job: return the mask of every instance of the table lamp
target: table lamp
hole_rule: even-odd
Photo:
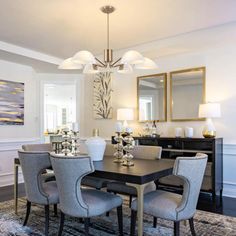
[[[118,109],[117,110],[117,120],[119,121],[123,121],[123,129],[125,132],[125,128],[126,129],[128,125],[127,121],[132,120],[134,120],[134,112],[132,108],[120,108]]]
[[[203,132],[203,136],[206,138],[214,138],[216,135],[216,130],[214,125],[212,121],[212,117],[213,118],[221,117],[221,113],[220,104],[218,103],[207,103],[205,104],[200,104],[199,107],[199,118],[207,118],[206,126],[204,127]]]

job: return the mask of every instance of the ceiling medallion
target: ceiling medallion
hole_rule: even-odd
[[[113,60],[113,51],[110,47],[110,39],[109,28],[110,30],[109,21],[109,15],[115,11],[115,8],[112,6],[103,6],[100,10],[107,15],[107,49],[104,50],[104,57],[103,61],[94,56],[91,52],[84,50],[77,52],[74,56],[64,60],[58,67],[60,69],[83,69],[83,73],[88,74],[93,74],[98,72],[111,71],[116,71],[120,73],[133,73],[133,68],[138,69],[157,69],[156,63],[152,60],[143,56],[139,52],[132,50],[128,51],[120,58],[114,61]]]

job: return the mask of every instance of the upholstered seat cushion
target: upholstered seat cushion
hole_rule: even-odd
[[[43,184],[43,189],[46,194],[47,194],[48,204],[57,204],[59,201],[59,197],[56,181],[52,181],[44,183]]]
[[[53,172],[47,173],[48,172],[42,174],[42,181],[44,182],[55,181],[55,174]]]
[[[83,200],[88,207],[88,217],[97,216],[103,214],[103,213],[111,210],[112,209],[122,205],[123,201],[121,197],[116,195],[98,190],[92,189],[82,189],[81,191]]]
[[[126,194],[135,196],[137,195],[137,191],[135,187],[127,185],[126,183],[122,182],[110,182],[112,183],[108,183],[107,188],[108,191],[113,192],[117,192],[122,194]],[[156,186],[154,182],[152,182],[146,186],[144,192],[145,193],[152,191],[154,191],[156,188]]]
[[[108,182],[109,182],[109,180],[101,178],[94,177],[90,176],[86,176],[82,179],[81,184],[83,185],[91,187],[98,189],[100,189],[106,187]]]
[[[145,193],[144,200],[144,213],[149,214],[153,216],[175,221],[177,218],[177,210],[176,210],[180,203],[182,198],[182,196],[177,194],[163,191],[159,190],[155,191],[153,191],[146,194]],[[137,200],[134,200],[131,206],[132,210],[136,210],[137,212]]]

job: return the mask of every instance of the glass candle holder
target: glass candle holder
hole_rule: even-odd
[[[124,159],[123,161],[123,140],[122,133],[120,132],[116,132],[116,137],[115,135],[114,140],[118,143],[114,145],[114,147],[116,150],[116,152],[114,154],[115,157],[114,162],[117,163],[123,163]]]
[[[135,164],[132,162],[133,156],[130,152],[134,149],[134,140],[131,134],[132,133],[127,132],[127,136],[125,138],[124,136],[124,141],[126,144],[124,147],[124,149],[126,153],[123,157],[125,160],[126,161],[122,164],[125,166],[132,166]]]

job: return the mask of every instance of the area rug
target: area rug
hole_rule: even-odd
[[[18,215],[14,215],[13,201],[1,202],[0,205],[0,236],[24,236],[28,235],[35,236],[44,236],[44,207],[33,205],[27,227],[23,227],[22,224],[25,214],[25,199],[19,199]],[[224,216],[202,211],[197,211],[194,220],[196,232],[198,236],[236,236],[236,218]],[[115,210],[111,212],[109,218],[104,215],[100,217],[91,218],[90,235],[93,236],[105,236],[118,235],[118,228],[116,214]],[[169,236],[173,235],[173,223],[165,220],[158,219],[157,228],[152,228],[152,217],[145,215],[144,218],[144,236],[151,236],[157,235],[162,236]],[[80,223],[78,219],[66,216],[63,236],[82,236],[84,232],[83,224]],[[130,223],[130,210],[128,207],[128,202],[125,198],[123,211],[124,219],[124,235],[129,235]],[[50,225],[50,235],[55,236],[57,235],[59,224],[59,217],[55,217],[53,214],[53,210],[51,208]],[[188,223],[186,226],[184,222],[181,226],[181,235],[191,236]]]

